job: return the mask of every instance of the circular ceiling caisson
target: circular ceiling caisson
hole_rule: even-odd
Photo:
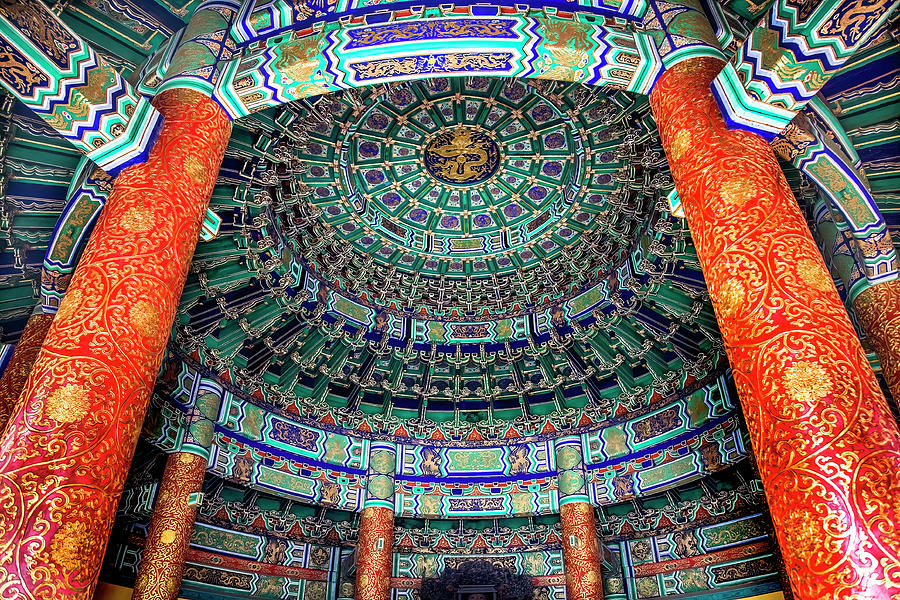
[[[320,219],[374,268],[396,271],[388,289],[370,290],[334,272],[341,261],[318,260],[310,251],[307,231],[288,237],[296,255],[326,280],[364,301],[388,309],[407,309],[407,313],[454,320],[504,316],[563,298],[609,272],[629,253],[650,206],[649,200],[621,185],[633,169],[617,149],[623,144],[618,135],[632,125],[631,107],[586,87],[476,77],[432,80],[324,97],[326,113],[344,116],[326,122],[311,115],[299,129],[309,131],[309,142],[295,151],[306,168],[298,177],[308,194],[304,200],[320,211]],[[602,252],[591,252],[580,243],[585,233],[597,243],[607,230],[615,230]],[[561,260],[567,272],[546,283],[545,269]]]
[[[448,424],[448,436],[466,435],[464,429],[525,418],[521,431],[541,431],[541,418],[553,418],[555,429],[599,421],[673,392],[688,375],[705,375],[715,353],[713,314],[702,310],[705,293],[696,263],[686,254],[684,226],[666,212],[665,196],[672,185],[646,99],[615,91],[553,81],[468,77],[432,79],[346,91],[283,107],[238,209],[246,253],[243,268],[219,266],[206,278],[208,295],[184,310],[180,337],[201,361],[272,404],[296,406],[298,413],[356,428],[366,418],[372,428],[393,432],[399,419]],[[593,411],[588,419],[572,415],[588,406]],[[249,278],[243,290],[228,282]]]

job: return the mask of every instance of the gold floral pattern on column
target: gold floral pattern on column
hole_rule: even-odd
[[[43,342],[55,315],[49,314],[33,314],[28,320],[24,329],[15,347],[13,355],[0,380],[0,433],[3,430],[12,413]]]
[[[573,502],[561,506],[560,514],[563,542],[563,554],[566,583],[566,600],[602,600],[603,596],[601,566],[594,510],[590,504],[582,502]]]
[[[185,564],[185,559],[193,532],[198,505],[190,503],[191,495],[199,493],[202,489],[207,463],[205,458],[186,452],[175,452],[169,456],[154,509],[150,527],[144,547],[133,596],[133,600],[176,600],[180,588]]]
[[[710,91],[710,83],[723,66],[720,60],[699,57],[676,65],[662,76],[651,94],[651,105],[711,296],[744,411],[772,517],[796,597],[803,600],[900,597],[900,454],[900,434],[834,286],[827,283],[827,271],[786,179],[768,143],[755,133],[728,130]]]
[[[388,600],[393,550],[393,510],[380,506],[371,506],[364,509],[361,514],[357,550],[356,600]]]
[[[864,290],[854,299],[853,308],[869,342],[878,356],[883,375],[895,401],[900,403],[900,279],[888,282],[880,283]]]
[[[200,228],[230,134],[231,122],[216,102],[194,91],[177,89],[159,94],[153,101],[166,120],[147,162],[125,169],[117,179],[33,366],[7,428],[0,439],[0,596],[25,600],[91,600],[122,489],[197,241]],[[131,310],[144,302],[154,307],[159,326],[150,327],[153,318],[132,319]],[[206,177],[196,183],[187,171],[187,159],[201,160]],[[152,217],[152,229],[130,227],[148,219],[130,219],[137,207]],[[73,526],[76,521],[89,529],[91,543]]]

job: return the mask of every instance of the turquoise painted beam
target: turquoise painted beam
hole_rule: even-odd
[[[142,97],[80,37],[76,34],[39,0],[0,3],[0,85],[37,114],[51,127],[97,165],[112,175],[130,165],[145,161],[163,117]]]
[[[817,2],[801,2],[797,0],[778,0],[768,10],[764,19],[751,32],[734,56],[712,83],[712,90],[730,128],[750,130],[770,140],[783,130],[794,117],[847,61],[850,57],[876,33],[900,4],[897,0],[875,0],[865,4],[856,0],[828,0]]]
[[[802,112],[772,142],[773,149],[782,158],[790,162],[813,181],[823,193],[833,213],[834,221],[849,231],[862,259],[866,278],[847,289],[851,300],[868,286],[896,279],[900,266],[887,226],[864,177],[851,163],[837,145],[826,137]]]

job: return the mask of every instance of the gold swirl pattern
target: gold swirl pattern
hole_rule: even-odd
[[[205,458],[186,452],[176,452],[169,455],[145,544],[133,595],[133,600],[176,600],[181,586],[186,557],[193,532],[198,505],[189,503],[191,494],[199,493],[202,489],[207,463]]]
[[[4,597],[31,600],[47,598],[87,600],[91,599],[120,496],[199,233],[200,227],[232,127],[224,111],[212,100],[196,92],[175,89],[161,93],[153,101],[166,120],[147,162],[125,169],[115,181],[107,203],[75,272],[61,309],[54,318],[5,432],[0,439],[0,576]],[[61,422],[44,417],[45,400],[67,385],[78,385],[90,405],[84,422]],[[155,306],[160,324],[152,336],[144,337],[129,317],[130,308],[143,301]],[[137,207],[151,211],[155,227],[139,234],[128,228],[124,216]],[[85,546],[69,528],[75,506],[95,543]],[[186,175],[186,162],[191,155],[202,161],[206,177],[198,185]]]
[[[862,291],[853,301],[853,308],[869,342],[877,354],[883,375],[895,401],[900,403],[900,279],[877,284]]]
[[[31,370],[54,316],[50,314],[34,314],[29,318],[17,344],[12,357],[0,380],[0,433],[3,430],[12,413],[27,378]]]
[[[742,403],[772,517],[796,598],[803,600],[900,597],[900,515],[896,499],[900,493],[900,434],[834,286],[826,281],[823,261],[771,148],[763,138],[750,132],[728,130],[710,91],[710,83],[722,68],[722,61],[700,57],[676,65],[662,76],[651,94],[651,105],[708,286]],[[737,306],[739,287],[727,282],[736,280],[744,285],[748,296]],[[724,203],[716,190],[729,190],[728,196],[737,200]],[[690,144],[683,144],[684,132],[688,132]]]
[[[393,551],[393,526],[394,514],[392,509],[380,506],[371,506],[363,509],[360,517],[359,538],[357,549],[356,600],[384,600],[390,596],[389,590]]]
[[[601,576],[601,564],[594,513],[591,505],[584,502],[570,502],[560,507],[560,519],[563,541],[564,564],[566,585],[566,599],[571,600],[603,600],[603,594]]]

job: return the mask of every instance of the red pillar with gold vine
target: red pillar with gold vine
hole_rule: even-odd
[[[367,475],[366,498],[360,519],[357,555],[355,600],[387,600],[390,596],[390,580],[392,573],[394,506],[396,458],[396,447],[392,442],[372,441],[370,448]]]
[[[570,600],[603,600],[601,561],[594,509],[589,502],[584,466],[582,439],[578,434],[557,439],[554,444],[559,496],[564,567],[566,583],[566,598]]]
[[[231,132],[230,116],[209,96],[211,82],[197,78],[191,68],[230,58],[230,38],[218,36],[218,43],[199,43],[185,35],[152,105],[166,119],[146,162],[125,169],[118,175],[33,366],[7,428],[0,441],[0,595],[29,600],[43,598],[88,600],[92,597],[119,500],[206,211]],[[226,12],[201,8],[196,9],[208,34],[214,24],[224,31],[231,24]],[[215,69],[201,71],[207,79]]]
[[[0,432],[2,432],[15,408],[17,401],[36,358],[53,319],[54,315],[41,312],[34,312],[29,318],[18,341],[15,346],[11,359],[0,380]]]
[[[651,95],[651,105],[708,286],[743,407],[774,524],[796,598],[895,598],[900,592],[900,434],[803,217],[769,144],[759,134],[727,128],[709,86],[724,64],[718,59],[698,58],[679,63],[662,75]]]
[[[210,98],[188,89],[170,89],[155,97],[154,104],[166,120],[147,162],[127,168],[116,179],[106,207],[97,224],[32,369],[15,410],[0,441],[0,578],[4,594],[20,598],[91,599],[122,489],[198,237],[199,230],[230,135],[231,123],[225,112]]]
[[[171,453],[168,458],[144,547],[134,589],[133,600],[176,600],[181,586],[187,553],[194,530],[196,514],[202,501],[202,490],[211,448],[214,441],[214,428],[224,391],[219,383],[201,378],[198,374],[186,419],[186,427],[179,451]]]

